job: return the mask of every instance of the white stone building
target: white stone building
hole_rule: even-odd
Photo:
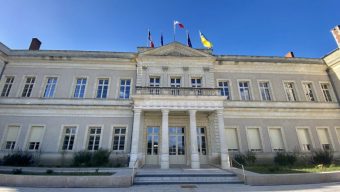
[[[13,50],[0,43],[1,94],[0,103],[0,138],[1,156],[13,150],[25,150],[38,153],[42,164],[58,164],[65,158],[70,160],[74,152],[81,150],[97,150],[101,148],[111,150],[111,158],[130,158],[130,166],[151,164],[166,168],[174,164],[183,164],[197,169],[202,164],[220,164],[222,168],[228,168],[230,155],[239,152],[254,151],[261,161],[274,156],[277,151],[299,151],[308,153],[314,149],[332,149],[338,157],[340,153],[340,49],[336,50],[322,58],[301,58],[215,55],[209,50],[193,49],[176,42],[157,48],[140,48],[134,53],[91,51],[73,51],[41,50],[37,48],[30,50]]]

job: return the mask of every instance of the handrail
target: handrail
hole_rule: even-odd
[[[241,166],[243,175],[243,177],[245,184],[247,183],[246,180],[246,176],[245,172],[244,165],[238,162],[234,159],[233,158],[230,162],[232,168],[233,166],[233,162],[232,164],[233,160],[237,165]]]
[[[135,169],[138,169],[138,167],[136,167],[136,165],[138,161],[138,160],[137,158],[134,162],[133,166],[132,175],[132,185],[133,185],[135,174]]]

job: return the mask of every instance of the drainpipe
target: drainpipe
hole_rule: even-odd
[[[4,65],[1,71],[0,76],[0,82],[2,79],[2,77],[6,67],[8,63],[8,61],[4,61]]]

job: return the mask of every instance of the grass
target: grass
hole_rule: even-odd
[[[325,172],[340,171],[340,165],[335,165],[333,164],[329,166],[324,166],[304,165],[297,165],[289,167],[278,166],[272,165],[257,165],[249,166],[245,167],[246,170],[258,173],[265,174],[279,174],[298,173],[316,173]]]

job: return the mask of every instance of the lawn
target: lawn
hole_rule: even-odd
[[[258,165],[246,166],[245,169],[249,171],[264,174],[279,174],[298,173],[314,173],[325,172],[340,171],[340,165],[336,165],[332,164],[331,166],[324,166],[304,165],[297,165],[289,167],[270,165]]]

